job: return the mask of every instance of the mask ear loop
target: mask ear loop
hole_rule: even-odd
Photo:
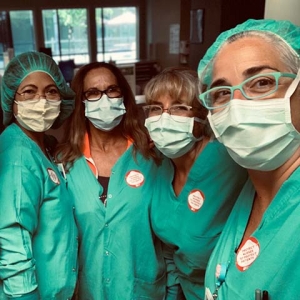
[[[297,75],[287,90],[285,97],[286,98],[290,98],[295,91],[300,81],[300,68],[297,73]]]
[[[207,119],[204,120],[200,118],[196,117],[194,117],[194,119],[195,121],[204,125],[208,124],[207,123]]]
[[[207,119],[205,120],[202,119],[197,117],[194,117],[194,121],[195,121],[202,124],[202,125],[206,125],[207,123]],[[203,140],[204,136],[202,131],[202,135],[198,138],[194,137],[195,141],[199,141]],[[204,131],[204,128],[203,129]]]

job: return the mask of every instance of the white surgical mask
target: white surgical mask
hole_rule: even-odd
[[[166,156],[172,159],[177,158],[187,153],[194,145],[196,141],[200,141],[204,137],[195,138],[193,134],[194,120],[200,122],[204,122],[198,118],[178,116],[171,115],[167,113],[163,113],[158,121],[156,116],[147,118],[145,121],[145,125],[149,132],[150,136],[158,150],[162,152]]]
[[[280,98],[263,100],[246,100],[232,99],[224,109],[214,114],[209,113],[208,118],[212,128],[218,140],[224,144],[232,158],[240,165],[248,169],[267,171],[274,170],[286,162],[295,152],[300,146],[300,134],[294,127],[291,120],[290,99],[298,84],[300,79],[300,70],[297,76],[288,89],[284,98]]]
[[[51,101],[44,99],[32,99],[34,100],[18,101],[17,100],[13,101],[17,104],[17,113],[15,117],[19,124],[26,129],[35,132],[43,132],[51,128],[51,127],[57,118],[60,112],[60,108],[61,100],[51,100]]]
[[[106,95],[103,95],[100,100],[94,101],[84,101],[85,105],[85,115],[91,122],[95,127],[101,130],[108,131],[112,130],[114,128],[119,125],[122,119],[124,114],[126,113],[126,109],[123,102],[123,97],[119,98],[110,98]]]

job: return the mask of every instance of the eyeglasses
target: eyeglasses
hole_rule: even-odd
[[[25,90],[25,91],[21,93],[17,92],[15,93],[23,97],[23,100],[32,100],[37,98],[43,98],[50,101],[60,100],[61,98],[61,96],[58,90],[54,89],[52,89],[47,91],[43,94],[39,94],[34,90]]]
[[[104,90],[100,90],[95,88],[90,89],[84,92],[83,94],[86,100],[91,101],[97,101],[105,94],[110,98],[118,98],[122,96],[122,92],[120,88],[117,86],[116,86],[112,85],[114,86],[109,86],[108,88]]]
[[[162,106],[158,105],[149,105],[143,106],[144,113],[146,118],[154,117],[153,119],[154,121],[158,121],[161,117],[161,116],[165,111],[171,115],[171,116],[175,116],[192,117],[191,114],[191,110],[194,108],[191,106],[183,105],[179,104],[175,104],[168,108],[169,109],[164,109]],[[180,119],[176,119],[173,119],[180,122]]]
[[[234,86],[219,86],[209,89],[205,92],[199,95],[200,99],[205,107],[210,110],[223,107],[228,105],[229,101],[233,99],[235,89],[240,91],[247,100],[260,99],[269,95],[277,91],[279,86],[284,85],[289,81],[285,80],[284,77],[291,78],[296,78],[296,75],[290,73],[272,72],[274,73],[259,74],[249,78],[238,85]]]

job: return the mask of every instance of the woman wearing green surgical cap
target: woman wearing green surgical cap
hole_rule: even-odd
[[[165,244],[165,255],[168,267],[168,284],[166,300],[176,300],[183,299],[194,300],[203,299],[204,291],[204,276],[208,260],[238,195],[247,178],[247,172],[232,160],[224,146],[211,136],[211,132],[207,123],[207,109],[198,102],[198,81],[197,72],[186,68],[167,68],[151,80],[145,87],[145,93],[147,104],[144,108],[146,119],[145,124],[157,149],[165,155],[168,163],[166,167],[159,169],[158,178],[154,186],[154,195],[151,207],[151,216],[154,232]]]
[[[147,132],[139,120],[138,109],[131,89],[120,69],[113,65],[103,62],[93,62],[80,68],[72,81],[72,86],[76,94],[76,104],[74,113],[71,118],[70,125],[61,145],[58,157],[67,167],[68,184],[75,201],[75,215],[79,230],[79,270],[78,295],[80,300],[125,300],[140,299],[163,300],[166,282],[165,265],[161,249],[161,242],[154,236],[149,215],[153,192],[153,186],[156,179],[159,158],[153,149],[150,149]]]
[[[264,20],[249,20],[221,34],[208,51],[199,65],[199,74],[202,84],[201,102],[209,109],[208,117],[212,128],[219,141],[223,143],[234,160],[248,170],[249,178],[243,189],[229,218],[217,245],[210,259],[205,279],[206,299],[212,300],[243,299],[267,299],[278,300],[299,298],[300,290],[299,280],[300,248],[300,135],[300,27],[286,21]]]
[[[39,299],[69,299],[73,296],[77,275],[77,230],[73,214],[73,203],[67,188],[67,182],[63,175],[63,169],[57,167],[53,160],[52,151],[54,146],[51,140],[44,132],[50,128],[60,126],[66,117],[71,114],[73,105],[74,93],[67,85],[56,63],[48,56],[42,53],[34,52],[27,52],[19,55],[12,59],[6,69],[2,79],[1,88],[1,104],[3,112],[3,122],[6,127],[0,137],[0,293],[0,299],[34,300]]]

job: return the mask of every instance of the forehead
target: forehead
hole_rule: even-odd
[[[213,80],[224,77],[224,78],[228,78],[228,76],[241,76],[244,71],[250,68],[266,65],[284,72],[285,67],[283,62],[279,58],[279,54],[276,48],[271,44],[259,37],[244,37],[233,42],[229,44],[224,45],[216,56],[213,68]]]
[[[117,85],[117,80],[115,76],[109,69],[103,67],[91,70],[87,73],[87,74],[84,79],[84,89],[88,89],[94,87],[95,87],[102,90],[107,88],[110,85]]]
[[[33,72],[26,76],[23,80],[20,85],[20,89],[21,88],[28,85],[34,85],[38,87],[41,87],[52,84],[56,84],[55,83],[51,77],[47,73],[43,72],[40,72],[36,71],[38,72]]]

